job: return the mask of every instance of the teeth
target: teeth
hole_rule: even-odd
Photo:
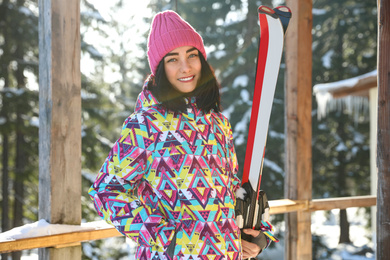
[[[193,79],[195,77],[193,76],[184,78],[177,79],[180,81],[188,81]]]

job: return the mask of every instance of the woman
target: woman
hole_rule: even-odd
[[[99,215],[109,223],[115,226],[120,232],[136,241],[138,245],[136,259],[211,259],[238,259],[256,256],[267,244],[254,244],[240,240],[240,230],[237,226],[234,213],[235,193],[241,181],[236,176],[238,168],[230,124],[220,111],[219,85],[210,66],[206,60],[206,54],[201,36],[174,11],[166,11],[157,14],[153,20],[148,40],[148,57],[151,73],[138,98],[135,110],[124,122],[121,134],[106,159],[95,182],[89,191]],[[243,231],[255,237],[264,236],[260,231],[252,230]]]

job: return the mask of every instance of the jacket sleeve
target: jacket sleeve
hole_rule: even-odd
[[[230,160],[229,164],[231,165],[231,169],[233,173],[233,181],[232,179],[233,190],[235,193],[238,188],[239,188],[241,184],[241,180],[239,179],[237,175],[238,173],[238,162],[237,157],[234,146],[233,136],[231,126],[229,122],[227,122],[228,126],[229,132],[227,140],[228,144],[229,160]]]
[[[275,237],[274,233],[274,229],[270,222],[261,220],[261,226],[260,231],[265,235],[266,241],[267,242],[266,245],[262,250],[264,250],[269,247],[272,241],[277,242],[275,243],[279,242],[279,239]]]
[[[95,181],[89,190],[89,194],[93,201],[99,216],[114,226],[120,232],[126,236],[131,238],[143,246],[154,246],[167,248],[174,235],[176,226],[175,221],[167,221],[159,210],[148,206],[140,199],[135,196],[136,187],[140,184],[145,173],[150,166],[152,162],[153,145],[147,135],[146,126],[127,119],[123,126],[121,136],[115,143],[104,163]]]

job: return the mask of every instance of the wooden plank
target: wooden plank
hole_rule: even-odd
[[[370,89],[369,94],[369,108],[370,128],[369,132],[370,138],[369,142],[370,148],[370,184],[371,194],[376,196],[377,192],[377,185],[378,179],[376,158],[377,156],[377,134],[378,116],[377,111],[378,113],[378,88],[376,87]],[[375,205],[371,209],[371,228],[373,236],[376,237],[376,231],[377,223],[376,225],[377,209]]]
[[[376,256],[378,260],[384,260],[389,258],[390,252],[390,195],[390,1],[378,0],[378,88],[378,115],[377,150],[378,183],[377,200],[377,245]]]
[[[284,199],[280,200],[277,200],[269,201],[270,209],[270,213],[271,215],[276,214],[281,214],[285,213],[294,212],[307,209],[308,207],[308,201],[303,201],[305,200],[300,201],[296,201],[288,199]]]
[[[39,189],[40,201],[40,218],[44,218],[51,223],[66,224],[80,224],[81,218],[81,93],[80,57],[79,8],[79,0],[64,1],[58,0],[41,0],[40,5],[40,12],[47,15],[40,16],[40,27],[42,32],[40,36],[40,76],[40,102],[40,165],[40,185]]]
[[[46,236],[30,238],[15,240],[16,241],[0,242],[0,253],[12,252],[13,251],[28,250],[36,248],[51,247],[56,247],[74,245],[74,243],[78,243],[86,241],[90,241],[112,237],[124,236],[114,228],[109,228],[105,229],[75,232]]]
[[[39,117],[40,121],[39,138],[39,218],[54,224],[80,224],[81,219],[81,91],[80,54],[80,5],[79,0],[39,0],[39,50],[40,54],[39,65]],[[69,256],[66,249],[61,249],[58,254],[53,250],[48,251],[39,250],[40,259],[81,259],[81,247],[73,247],[68,250]]]
[[[304,259],[308,260],[312,259],[312,243],[311,222],[311,212],[304,211],[301,211],[297,212],[297,231],[298,229],[297,238],[297,247],[296,251],[297,255],[297,259]],[[309,243],[310,246],[309,246],[305,243]]]
[[[320,199],[312,200],[309,204],[309,209],[312,211],[324,210],[339,209],[344,209],[354,207],[370,207],[376,205],[376,196],[368,195],[366,196],[345,197],[339,198],[334,198]]]
[[[45,256],[46,258],[53,259],[81,259],[80,250],[81,252],[81,246],[79,246],[69,245],[68,247],[64,248],[48,248],[47,251],[48,252]]]
[[[377,87],[377,77],[378,76],[375,75],[359,79],[357,83],[353,87],[347,86],[342,87],[335,89],[331,91],[330,92],[334,98],[339,98],[351,95],[360,96],[368,96],[368,90],[372,88]]]
[[[311,136],[312,84],[311,76],[312,70],[312,38],[311,34],[312,26],[312,0],[297,0],[286,3],[292,9],[292,18],[286,36],[286,76],[286,118],[286,166],[285,195],[288,199],[299,200],[310,200],[312,192]],[[311,254],[311,217],[310,212],[286,213],[286,230],[285,259],[293,260],[300,259],[312,259]]]
[[[374,85],[370,84],[361,85],[355,88],[346,88],[332,94],[333,97],[336,98],[340,98],[352,95],[355,96],[357,96],[368,97],[369,93],[369,89],[373,87],[376,87],[376,82]]]
[[[292,200],[288,199],[274,200],[269,201],[271,215],[277,214],[281,214],[290,212],[305,211],[318,211],[322,210],[343,209],[354,207],[370,207],[376,205],[376,196],[370,195],[365,196],[361,196],[347,197],[336,198],[316,199],[311,201],[309,200]]]

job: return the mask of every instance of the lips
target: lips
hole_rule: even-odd
[[[188,82],[192,81],[195,77],[193,74],[192,76],[180,78],[178,80],[182,82]]]

